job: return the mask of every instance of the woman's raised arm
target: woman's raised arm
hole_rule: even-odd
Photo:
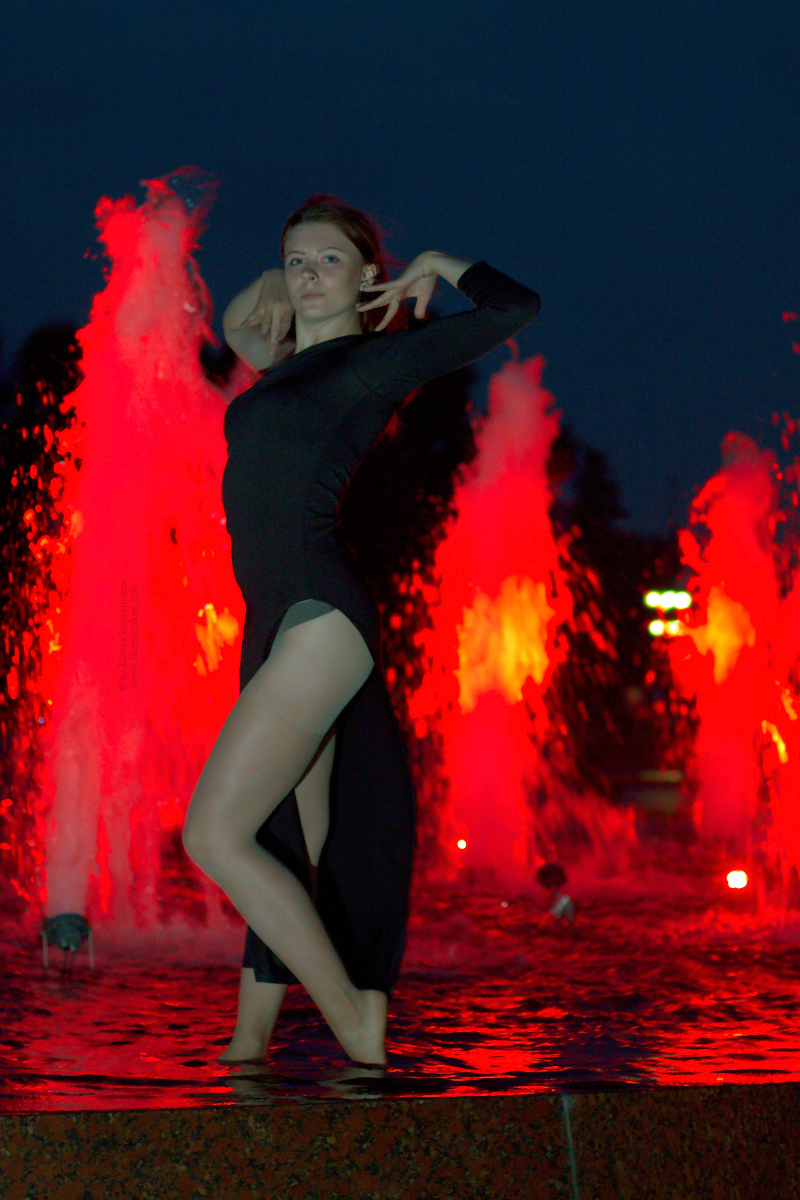
[[[376,396],[382,396],[390,404],[431,378],[466,365],[513,336],[538,314],[540,303],[537,293],[483,262],[473,263],[431,251],[418,256],[397,279],[388,284],[372,285],[372,290],[381,287],[383,293],[366,307],[389,304],[387,318],[391,320],[402,298],[417,296],[417,317],[432,293],[431,281],[440,273],[474,302],[476,308],[421,324],[414,328],[373,337],[353,349],[350,366],[366,387]]]

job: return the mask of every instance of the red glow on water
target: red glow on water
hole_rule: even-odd
[[[387,1029],[392,1096],[562,1092],[568,1087],[699,1085],[800,1079],[800,1051],[795,1034],[800,991],[795,926],[782,935],[746,909],[748,889],[721,897],[707,869],[684,862],[685,875],[655,875],[643,888],[629,880],[577,894],[574,923],[557,922],[537,897],[503,899],[477,889],[418,891],[412,899],[407,950]],[[195,963],[191,944],[172,957],[166,973],[161,962],[109,958],[103,945],[95,972],[90,972],[85,949],[76,957],[74,981],[59,980],[59,952],[46,972],[29,949],[0,946],[3,970],[13,984],[0,995],[0,1019],[9,1045],[25,1045],[0,1092],[1,1110],[172,1108],[225,1103],[267,1103],[274,1097],[345,1098],[338,1047],[303,988],[289,988],[266,1064],[224,1070],[214,1061],[236,1018],[236,972]]]

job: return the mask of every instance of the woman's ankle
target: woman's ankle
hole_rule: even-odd
[[[352,1000],[356,1013],[353,1020],[344,1018],[338,1030],[332,1027],[342,1047],[350,1058],[359,1063],[386,1064],[385,1047],[386,1011],[386,994],[353,988]]]
[[[259,1038],[266,1042],[271,1038],[287,988],[284,984],[261,983],[256,980],[252,968],[244,968],[241,975],[239,1001],[234,1036],[239,1035],[247,1039]]]
[[[218,1057],[219,1062],[226,1063],[255,1060],[260,1060],[266,1056],[268,1049],[269,1043],[257,1035],[245,1033],[237,1030],[228,1044]]]
[[[263,1026],[258,1026],[251,1024],[239,1025],[238,1023],[234,1028],[232,1036],[232,1040],[245,1040],[249,1042],[256,1041],[262,1043],[268,1040],[272,1031]]]

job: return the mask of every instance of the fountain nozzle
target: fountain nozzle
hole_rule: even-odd
[[[574,904],[569,896],[561,892],[561,888],[567,883],[567,877],[563,867],[556,863],[546,863],[536,872],[536,880],[551,893],[551,905],[549,912],[559,920],[564,917],[570,924],[574,917]]]
[[[550,914],[555,916],[559,921],[563,916],[570,924],[574,917],[574,903],[566,893],[562,894],[555,890],[552,897],[554,901],[552,906],[549,910]]]
[[[75,913],[63,913],[49,919],[42,927],[41,932],[43,947],[43,961],[45,969],[49,966],[48,946],[52,944],[61,948],[64,952],[64,962],[62,968],[62,974],[71,972],[75,954],[84,941],[88,940],[90,963],[90,968],[94,968],[93,934],[88,922],[82,915]],[[67,969],[67,954],[71,954],[68,972]]]

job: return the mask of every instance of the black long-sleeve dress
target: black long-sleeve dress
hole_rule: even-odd
[[[355,986],[393,992],[403,951],[415,831],[415,797],[401,732],[381,673],[378,612],[352,568],[337,532],[339,503],[352,474],[401,401],[424,382],[472,362],[519,331],[539,312],[539,296],[482,261],[466,269],[457,284],[477,308],[396,333],[346,335],[311,346],[278,364],[227,407],[224,425],[229,454],[222,485],[234,574],[246,604],[239,684],[243,689],[265,660],[284,617],[303,620],[331,607],[339,608],[361,632],[377,664],[370,677],[337,719],[336,749],[332,771],[330,832],[319,865],[317,910]],[[293,790],[258,831],[257,840],[309,887],[302,832]],[[248,927],[244,959],[259,981],[293,983],[296,977]],[[296,610],[291,607],[309,599],[322,603]]]

